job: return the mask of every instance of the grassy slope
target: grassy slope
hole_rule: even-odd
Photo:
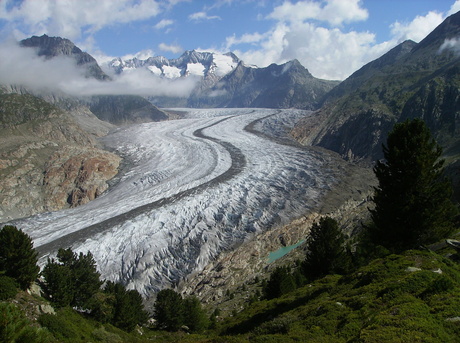
[[[455,321],[460,315],[460,264],[435,253],[427,251],[409,251],[401,255],[393,255],[372,261],[370,264],[347,276],[331,275],[303,287],[281,298],[268,301],[259,301],[247,304],[246,309],[235,315],[220,322],[217,328],[201,335],[190,335],[183,332],[168,333],[144,328],[142,336],[138,331],[128,334],[109,325],[102,325],[84,317],[69,309],[60,310],[49,328],[58,341],[69,342],[87,341],[100,342],[112,341],[127,342],[300,342],[456,342],[460,334],[460,321]]]
[[[230,334],[244,334],[247,340],[253,342],[288,342],[292,341],[337,342],[455,342],[460,332],[460,322],[453,322],[448,319],[460,316],[460,265],[432,252],[410,251],[402,255],[393,255],[374,261],[349,276],[330,275],[279,299],[255,303],[223,325],[223,332]]]

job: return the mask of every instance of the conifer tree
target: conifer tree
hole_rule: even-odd
[[[73,300],[75,291],[71,272],[69,267],[61,264],[52,259],[48,259],[48,261],[40,274],[45,278],[46,282],[43,286],[45,292],[48,296],[50,301],[57,307],[64,307],[69,306]]]
[[[75,306],[84,307],[88,306],[90,300],[99,290],[103,282],[100,279],[100,274],[97,270],[96,263],[91,253],[88,250],[87,254],[80,253],[77,258],[75,258],[71,268],[72,275],[75,286],[75,292],[72,304]]]
[[[118,283],[108,282],[105,287],[104,292],[107,294],[113,295],[112,302],[113,310],[110,312],[114,315],[109,320],[112,324],[128,332],[133,330],[137,324],[142,324],[146,322],[148,318],[148,315],[143,306],[142,298],[138,291],[134,290],[126,290],[124,286]]]
[[[440,159],[442,150],[432,137],[425,123],[419,119],[396,124],[387,139],[387,146],[383,145],[384,161],[377,162],[374,171],[379,183],[375,190],[374,197],[375,209],[371,210],[372,223],[367,229],[370,241],[375,245],[380,245],[393,252],[398,252],[403,250],[417,247],[422,244],[431,243],[448,236],[454,229],[454,219],[458,211],[451,201],[452,191],[451,184],[442,176],[444,160]]]
[[[322,217],[318,223],[314,223],[307,239],[307,254],[303,266],[304,273],[307,279],[311,280],[332,273],[346,273],[349,267],[349,258],[345,250],[345,236],[341,231],[336,220],[329,217]]]
[[[165,289],[158,292],[157,297],[155,304],[154,318],[156,319],[159,327],[171,331],[177,331],[184,323],[184,313],[183,300],[180,294],[175,291],[171,289]]]
[[[191,296],[183,299],[184,317],[184,324],[193,332],[201,332],[206,329],[210,325],[209,320],[206,314],[201,305],[201,302],[195,296]]]
[[[0,230],[0,271],[4,272],[6,276],[14,278],[22,289],[27,289],[34,280],[38,277],[39,269],[37,265],[38,259],[38,254],[33,247],[33,243],[30,237],[21,230],[17,229],[15,226],[7,225]]]
[[[264,297],[267,299],[273,299],[281,296],[296,289],[296,285],[294,277],[290,271],[290,269],[286,267],[276,267],[270,275],[270,277],[263,289]]]
[[[98,292],[102,283],[99,272],[97,270],[95,261],[90,251],[86,254],[81,253],[78,255],[69,248],[67,249],[59,249],[57,256],[57,262],[53,259],[49,259],[47,264],[42,271],[42,276],[46,279],[45,288],[51,300],[60,306],[75,306],[83,308],[89,307],[91,298]]]

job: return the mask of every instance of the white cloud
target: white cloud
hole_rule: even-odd
[[[294,59],[298,59],[316,77],[328,79],[344,79],[365,63],[380,56],[389,47],[385,45],[376,45],[374,35],[367,32],[349,32],[345,33],[336,28],[330,29],[319,27],[311,23],[304,23],[291,26],[279,23],[262,42],[258,48],[246,52],[234,51],[237,55],[247,63],[265,66],[274,62],[279,64]]]
[[[160,3],[155,0],[61,0],[26,0],[19,2],[12,0],[5,0],[0,3],[0,18],[12,23],[16,23],[20,27],[24,36],[47,34],[60,36],[75,40],[86,34],[91,34],[108,25],[128,23],[133,21],[144,20],[158,15],[161,11]]]
[[[222,19],[218,16],[208,16],[207,13],[202,11],[203,12],[196,12],[188,16],[189,20],[194,21],[215,20],[216,18],[217,20],[221,20]]]
[[[257,43],[263,40],[265,36],[256,32],[256,33],[251,34],[247,33],[238,38],[234,35],[226,38],[226,50],[230,50],[232,46],[240,44],[250,44]]]
[[[430,11],[427,15],[423,16],[418,16],[410,22],[406,23],[395,22],[390,26],[392,35],[396,41],[401,42],[410,39],[414,41],[418,42],[424,38],[435,28],[445,20],[443,14],[438,12]]]
[[[362,8],[363,2],[356,0],[311,0],[295,2],[285,1],[274,9],[265,19],[277,21],[268,32],[260,33],[247,33],[240,36],[228,36],[223,50],[232,50],[245,62],[263,67],[273,63],[284,63],[292,59],[297,59],[316,77],[328,79],[344,79],[365,64],[379,57],[404,40],[411,39],[418,42],[433,30],[446,17],[440,13],[432,11],[424,16],[418,16],[411,21],[406,23],[395,22],[390,26],[392,36],[388,41],[378,44],[373,33],[365,31],[347,31],[344,27],[344,23],[366,20],[368,16],[367,10]],[[252,43],[252,49],[241,51],[237,49],[240,43]],[[450,11],[460,10],[460,0],[456,0]]]
[[[441,52],[445,50],[452,50],[454,53],[459,54],[460,54],[460,38],[453,38],[451,39],[446,39],[439,49],[439,52]]]
[[[173,22],[175,21],[168,19],[163,19],[154,26],[156,30],[157,29],[162,29],[166,27],[170,26],[175,23]]]
[[[124,60],[132,59],[136,58],[140,60],[144,60],[150,57],[154,56],[154,51],[150,49],[146,49],[133,54],[128,54],[121,57],[123,61]]]
[[[158,47],[159,47],[159,49],[163,51],[175,53],[179,53],[183,51],[182,47],[178,46],[180,45],[175,45],[173,44],[169,45],[164,43],[160,43]]]
[[[447,14],[447,15],[451,15],[457,13],[459,10],[460,12],[460,0],[456,0],[454,4],[451,7]]]
[[[191,77],[174,80],[168,80],[157,76],[147,70],[138,69],[125,73],[109,82],[84,77],[84,71],[81,67],[77,67],[74,60],[68,57],[59,57],[47,60],[37,56],[34,49],[18,47],[17,43],[7,42],[0,45],[0,78],[2,84],[21,85],[38,92],[44,91],[51,92],[62,92],[70,95],[79,96],[127,94],[149,96],[177,96],[181,97],[189,95],[196,84],[197,80]]]
[[[359,0],[329,0],[325,2],[313,1],[300,1],[294,4],[289,1],[285,1],[282,5],[275,7],[273,12],[267,17],[275,20],[295,23],[313,19],[315,20],[327,22],[332,25],[339,25],[350,22],[366,20],[368,17],[368,13],[366,9],[360,7],[361,1]]]

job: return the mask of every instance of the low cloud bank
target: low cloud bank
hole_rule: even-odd
[[[162,78],[144,69],[139,69],[124,73],[119,76],[112,76],[113,81],[102,81],[84,77],[85,71],[84,67],[78,67],[72,58],[63,56],[47,59],[37,56],[34,49],[21,47],[15,42],[6,42],[0,45],[0,83],[4,85],[14,85],[23,86],[37,92],[62,92],[74,96],[109,95],[130,95],[155,96],[188,97],[200,78],[190,77],[171,80]]]
[[[439,49],[439,53],[443,52],[445,50],[450,50],[454,52],[455,54],[460,55],[460,37],[455,37],[457,38],[447,39],[446,39]]]

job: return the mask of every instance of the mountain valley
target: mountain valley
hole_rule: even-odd
[[[102,279],[118,282],[141,293],[148,308],[152,310],[156,294],[163,289],[173,288],[182,294],[196,296],[209,310],[221,307],[225,317],[235,317],[256,293],[245,288],[259,283],[254,280],[264,279],[279,266],[292,265],[305,257],[305,241],[313,224],[326,215],[337,220],[351,247],[367,221],[377,181],[372,168],[383,156],[382,145],[395,124],[416,118],[423,119],[444,151],[446,174],[453,182],[455,200],[460,200],[460,61],[455,45],[460,32],[460,12],[449,17],[420,43],[404,41],[379,58],[365,65],[343,81],[317,79],[297,60],[261,68],[247,65],[233,53],[222,54],[192,50],[171,61],[160,56],[143,59],[115,59],[103,65],[63,37],[35,36],[20,42],[20,48],[35,52],[40,63],[61,62],[86,90],[73,93],[68,89],[37,88],[26,84],[0,84],[0,223],[16,225],[31,237],[38,252],[40,267],[61,248],[72,248],[76,253],[92,251]],[[170,94],[150,94],[130,92],[121,80],[139,75],[156,81],[160,86],[178,88]],[[270,253],[296,244],[301,244],[276,262],[267,260]],[[324,284],[341,287],[341,281],[333,276],[324,279]],[[452,265],[440,257],[436,263],[446,269]],[[339,299],[330,306],[343,307]],[[379,299],[392,296],[378,292]],[[229,297],[240,292],[242,298]]]

